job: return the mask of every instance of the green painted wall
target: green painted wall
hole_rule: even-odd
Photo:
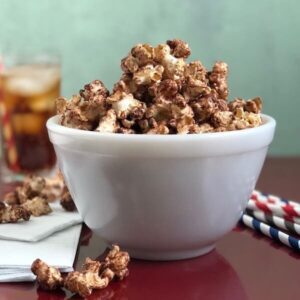
[[[192,59],[199,58],[208,68],[217,58],[226,61],[230,67],[230,96],[250,97],[260,95],[264,100],[264,112],[273,116],[278,120],[277,134],[271,149],[272,155],[300,155],[299,95],[300,83],[299,73],[300,69],[300,1],[294,0],[281,1],[277,0],[199,0],[164,1],[154,0],[149,1],[77,0],[0,0],[0,46],[1,50],[37,51],[48,49],[56,50],[62,56],[63,74],[63,94],[68,96],[77,91],[84,83],[97,78],[102,79],[110,88],[120,75],[119,61],[135,43],[144,42],[155,44],[162,42],[169,38],[178,37],[188,41],[192,49]]]

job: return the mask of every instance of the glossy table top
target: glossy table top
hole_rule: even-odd
[[[240,225],[216,244],[216,250],[199,258],[174,262],[152,262],[133,260],[130,264],[130,276],[123,281],[112,283],[108,288],[94,292],[88,299],[110,300],[115,299],[125,300],[130,299],[152,299],[203,299],[207,300],[220,299],[224,300],[265,299],[298,299],[299,293],[300,254],[274,242]],[[300,158],[292,158],[286,159],[276,158],[267,160],[256,188],[262,191],[279,195],[293,200],[300,201]],[[34,283],[2,284],[0,286],[0,300],[13,299],[37,299],[41,300],[76,299],[81,298],[64,292],[50,293],[38,289]],[[101,240],[85,227],[82,232],[80,244],[75,265],[80,266],[87,255],[93,258],[100,256],[105,246]]]

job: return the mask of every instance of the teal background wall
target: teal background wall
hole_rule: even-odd
[[[153,0],[149,1],[79,0],[0,0],[0,50],[7,51],[37,52],[47,49],[55,50],[61,55],[63,76],[62,95],[69,96],[78,91],[83,84],[97,78],[103,80],[110,88],[120,75],[120,59],[125,56],[131,47],[138,42],[159,43],[171,38],[176,37],[186,40],[192,48],[192,59],[199,59],[209,68],[215,60],[224,60],[230,65],[230,97],[240,96],[245,97],[262,96],[264,101],[264,112],[275,117],[278,122],[277,133],[271,149],[272,155],[300,155],[300,122],[299,118],[300,62],[300,1],[294,0],[281,1],[277,0],[197,0],[165,1]]]

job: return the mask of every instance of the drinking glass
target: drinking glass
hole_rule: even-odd
[[[0,104],[1,126],[2,162],[2,180],[6,182],[19,179],[26,173],[32,173],[43,174],[49,172],[54,166],[56,162],[55,152],[49,140],[45,124],[48,118],[55,114],[55,99],[59,96],[61,83],[60,66],[58,56],[46,54],[38,55],[3,55],[3,65],[0,69]]]

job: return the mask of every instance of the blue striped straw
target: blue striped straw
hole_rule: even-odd
[[[300,240],[297,239],[281,231],[262,222],[261,222],[254,218],[246,214],[243,214],[240,221],[245,225],[248,227],[253,229],[263,234],[268,237],[281,243],[295,250],[300,251]]]
[[[276,216],[272,214],[267,214],[261,211],[255,210],[251,210],[247,208],[246,211],[247,214],[261,221],[270,225],[270,226],[274,226],[289,232],[293,234],[300,235],[300,225],[292,222],[283,218]]]

